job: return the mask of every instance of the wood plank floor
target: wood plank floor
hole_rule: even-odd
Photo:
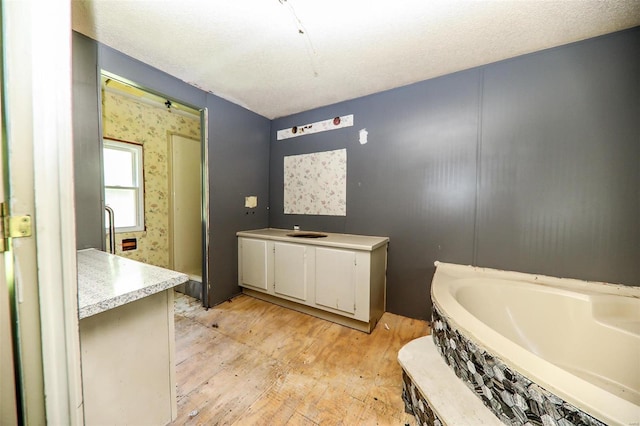
[[[176,292],[175,315],[178,415],[176,425],[415,425],[413,417],[405,413],[401,395],[402,390],[401,369],[397,361],[398,350],[410,340],[430,333],[426,322],[386,313],[370,335],[244,295],[207,310],[203,309],[197,300]]]

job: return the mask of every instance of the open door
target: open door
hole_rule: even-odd
[[[71,44],[70,1],[64,0],[38,1],[1,1],[2,59],[1,74],[2,160],[0,166],[0,201],[4,202],[2,210],[8,216],[0,240],[0,343],[1,369],[0,424],[83,424],[77,306],[77,289],[74,210],[73,205],[73,157],[71,133]]]
[[[17,371],[14,359],[14,351],[16,347],[14,343],[12,324],[14,324],[13,317],[11,310],[15,296],[13,287],[8,287],[5,261],[0,261],[0,378],[0,425],[18,425],[18,413],[22,411],[18,406],[17,390],[15,376]],[[4,120],[2,120],[2,133],[0,133],[0,143],[2,147],[0,151],[0,203],[6,203],[4,182],[6,181],[5,177],[4,158],[6,150],[6,144]],[[0,117],[2,117],[2,103],[0,103]],[[2,87],[0,87],[0,98],[2,98]]]

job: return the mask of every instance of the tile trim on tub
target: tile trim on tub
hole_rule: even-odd
[[[483,402],[501,421],[508,425],[521,426],[527,425],[554,426],[605,426],[603,423],[581,410],[538,385],[506,365],[498,358],[480,348],[473,342],[451,326],[434,304],[432,330],[433,341],[444,360],[455,373]]]
[[[402,370],[402,377],[403,383],[402,398],[405,405],[405,412],[412,415],[416,418],[418,425],[441,426],[445,425],[435,413],[419,388],[415,384],[404,370]]]

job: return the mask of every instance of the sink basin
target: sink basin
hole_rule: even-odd
[[[322,233],[318,232],[306,231],[294,231],[296,232],[288,233],[287,236],[299,238],[321,238],[326,237],[329,235]]]

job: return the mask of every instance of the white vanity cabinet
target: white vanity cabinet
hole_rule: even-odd
[[[309,276],[310,250],[309,246],[303,245],[278,242],[273,243],[274,260],[273,264],[274,274],[274,293],[279,296],[292,298],[304,302],[308,300]]]
[[[268,253],[267,241],[247,238],[245,238],[239,246],[239,275],[240,285],[244,285],[265,291],[267,291],[270,280],[268,275],[267,264],[272,260],[269,251]]]
[[[356,283],[356,254],[354,251],[339,249],[316,247],[316,282],[315,303],[318,305],[344,312],[350,314],[355,314],[356,310],[356,292],[357,288]]]
[[[388,238],[328,233],[322,238],[302,238],[291,236],[292,230],[268,229],[238,232],[238,282],[246,294],[367,332],[372,331],[385,309],[386,262]]]

